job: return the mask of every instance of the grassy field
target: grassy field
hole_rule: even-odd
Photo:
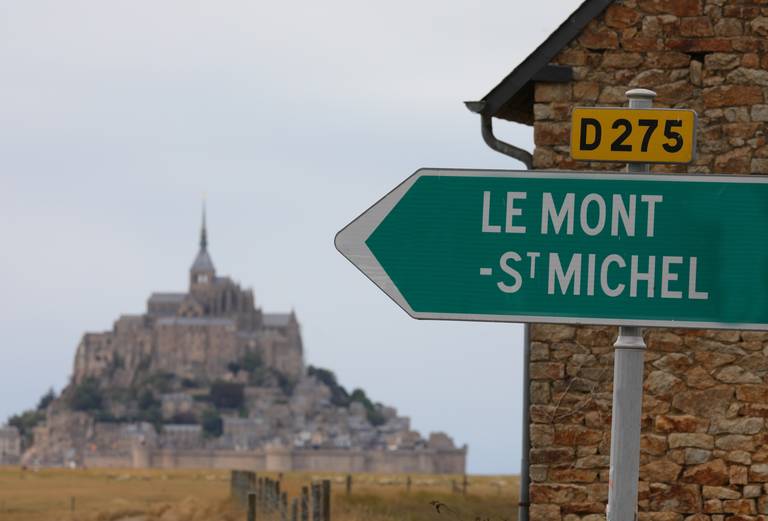
[[[245,513],[229,501],[229,473],[225,471],[203,470],[184,470],[50,469],[35,471],[0,466],[0,521],[245,521]],[[406,476],[354,474],[351,495],[345,494],[345,476],[338,475],[290,473],[283,476],[282,485],[290,498],[298,497],[301,486],[306,485],[313,479],[329,479],[333,480],[332,521],[472,521],[489,519],[493,521],[516,521],[518,478],[509,476],[498,477],[470,476],[467,495],[452,491],[455,482],[460,488],[462,478],[457,476],[411,476],[411,492],[406,491]],[[277,480],[277,474],[262,474]]]

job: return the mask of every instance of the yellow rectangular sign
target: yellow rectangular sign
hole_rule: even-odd
[[[592,108],[575,107],[572,114],[571,147],[572,158],[577,160],[650,163],[690,163],[695,158],[696,140],[696,112],[691,110],[664,109]]]

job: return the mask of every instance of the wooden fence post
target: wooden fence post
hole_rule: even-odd
[[[273,499],[274,501],[273,505],[275,510],[279,510],[280,508],[280,481],[278,480],[279,481],[275,481],[275,494]]]
[[[331,481],[327,479],[322,481],[322,517],[323,521],[331,521]]]
[[[312,499],[312,521],[321,521],[321,497],[320,499],[321,491],[319,483],[311,483]]]
[[[468,478],[466,474],[465,474],[463,478],[462,492],[466,497],[468,486]]]
[[[412,481],[410,476],[407,476],[406,481],[406,489],[407,493],[410,493],[411,491]]]
[[[247,521],[256,521],[256,494],[252,492],[248,493],[247,500],[248,507],[247,512]]]
[[[309,492],[308,487],[304,486],[302,487],[301,504],[301,521],[309,521]]]
[[[351,474],[346,475],[346,494],[350,496],[352,489],[352,481],[353,479]]]

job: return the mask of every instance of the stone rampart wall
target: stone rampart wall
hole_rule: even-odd
[[[131,456],[108,456],[88,453],[83,459],[86,467],[191,468],[246,469],[257,471],[284,471],[362,472],[379,473],[417,473],[421,474],[438,473],[464,474],[466,461],[466,450],[382,451],[340,450],[325,449],[313,450],[270,449],[256,451],[148,449],[144,447],[135,446]]]

